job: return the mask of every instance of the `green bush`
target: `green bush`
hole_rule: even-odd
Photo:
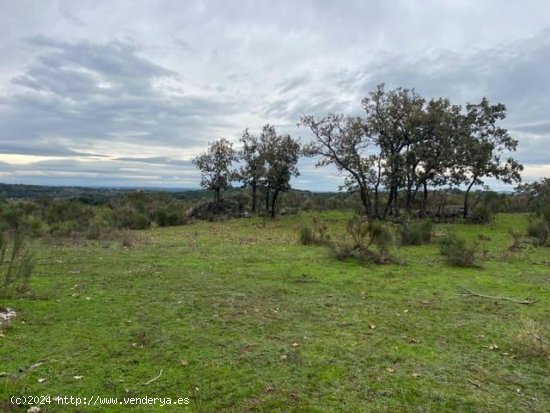
[[[426,220],[416,223],[410,223],[408,219],[405,219],[402,224],[401,229],[401,245],[421,245],[431,243],[433,224],[430,220]]]
[[[299,240],[300,244],[305,245],[311,245],[316,244],[313,230],[310,226],[304,225],[300,227],[299,232]]]
[[[528,226],[527,231],[528,235],[535,238],[537,244],[543,246],[541,245],[546,245],[550,236],[550,225],[542,218],[537,218],[539,219],[532,220]]]
[[[535,243],[539,245],[543,246],[548,244],[550,240],[550,207],[548,207],[540,211],[539,211],[535,218],[532,218],[527,228],[527,234],[535,239]]]
[[[57,222],[51,225],[50,224],[49,233],[52,235],[58,237],[70,237],[81,232],[82,230],[82,223],[75,220],[71,220],[69,221],[65,221]]]
[[[509,247],[509,250],[515,251],[521,249],[521,245],[522,237],[523,236],[522,232],[516,229],[511,229],[510,228],[509,233],[512,239],[512,243]]]
[[[301,226],[299,233],[299,240],[302,245],[330,245],[330,236],[328,233],[328,229],[327,225],[323,221],[318,218],[312,218],[312,226]]]
[[[125,205],[115,209],[113,213],[113,217],[116,228],[123,229],[131,229],[138,230],[143,229],[147,229],[151,226],[151,221],[149,217],[144,213],[139,211],[133,207],[128,205]]]
[[[387,225],[379,221],[369,221],[366,219],[359,216],[348,221],[346,229],[348,233],[351,236],[353,243],[352,247],[360,250],[368,250],[372,245],[376,246],[380,254],[385,254],[393,244],[395,239],[392,232]]]
[[[0,272],[3,278],[2,282],[3,296],[7,297],[12,286],[19,292],[25,292],[29,289],[34,263],[30,246],[30,237],[26,231],[19,229],[13,230],[4,230],[0,231]]]
[[[153,214],[153,219],[158,226],[162,227],[183,225],[188,223],[189,219],[185,211],[184,205],[177,202],[173,202],[165,206],[161,206],[157,208]]]
[[[449,264],[462,267],[472,267],[477,266],[477,256],[478,244],[475,242],[470,242],[464,238],[457,236],[454,232],[449,232],[440,240],[439,244],[440,252]]]
[[[335,243],[330,246],[330,255],[337,259],[342,260],[349,258],[354,258],[363,263],[371,262],[379,264],[387,263],[394,261],[389,253],[389,249],[394,243],[394,237],[393,233],[387,225],[379,221],[369,221],[362,217],[357,217],[348,221],[346,229],[351,238],[351,242]],[[372,246],[376,247],[376,252],[371,249]]]
[[[468,221],[475,224],[486,224],[492,222],[493,218],[494,218],[494,214],[492,210],[488,205],[484,203],[479,203],[481,204],[476,205],[471,214],[468,218]]]

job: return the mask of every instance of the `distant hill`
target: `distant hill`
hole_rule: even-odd
[[[174,189],[170,188],[164,189],[153,188],[121,187],[90,187],[68,186],[46,186],[38,185],[8,184],[0,183],[0,197],[4,198],[106,198],[138,191],[155,192],[163,192],[172,193],[176,198],[179,193],[199,193],[204,194],[204,191],[192,189]]]

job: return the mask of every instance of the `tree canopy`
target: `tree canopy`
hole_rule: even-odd
[[[522,166],[511,157],[504,157],[505,153],[515,151],[517,142],[497,123],[505,118],[506,110],[503,104],[491,105],[485,97],[479,104],[456,105],[444,98],[425,100],[413,90],[398,88],[387,92],[382,84],[362,100],[365,117],[351,117],[330,113],[325,118],[317,119],[310,115],[301,117],[300,125],[309,127],[313,135],[313,142],[307,145],[307,155],[320,157],[317,166],[334,165],[344,175],[347,189],[358,192],[366,215],[385,216],[399,213],[397,202],[400,193],[404,194],[406,211],[411,212],[418,191],[423,188],[422,214],[425,210],[428,188],[445,185],[466,186],[463,217],[469,214],[469,194],[473,186],[483,184],[486,178],[493,178],[508,183],[519,182]],[[384,188],[387,194],[386,203],[382,211],[379,199],[380,188]]]
[[[233,172],[231,169],[232,164],[237,158],[231,142],[224,138],[221,138],[211,143],[206,151],[202,154],[196,157],[193,161],[197,167],[201,172],[201,186],[206,189],[214,190],[214,204],[216,209],[219,210],[220,200],[220,191],[227,188],[233,178]]]

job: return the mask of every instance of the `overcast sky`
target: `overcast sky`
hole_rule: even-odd
[[[524,180],[550,175],[550,3],[546,1],[458,0],[296,1],[258,0],[242,1],[48,1],[0,0],[0,182],[59,185],[198,187],[199,174],[189,161],[220,135],[236,142],[246,126],[255,134],[266,122],[307,141],[308,131],[295,126],[302,114],[324,115],[328,112],[360,113],[360,100],[382,82],[388,87],[413,87],[424,97],[448,96],[456,103],[477,102],[484,96],[508,106],[508,116],[504,124],[519,142],[516,158],[525,165]],[[341,181],[332,171],[313,168],[311,161],[301,163],[302,176],[292,182],[295,187],[314,190],[336,190]]]

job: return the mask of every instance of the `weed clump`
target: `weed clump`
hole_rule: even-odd
[[[401,226],[400,237],[401,245],[421,245],[431,243],[433,223],[429,220],[425,220],[417,223],[411,223],[407,217],[403,222]]]
[[[328,228],[326,224],[320,219],[316,217],[312,219],[312,226],[302,226],[299,231],[299,242],[303,245],[330,245],[330,236],[328,233]]]
[[[388,263],[394,261],[389,252],[390,247],[394,244],[395,240],[394,234],[387,225],[377,221],[369,221],[364,218],[356,217],[348,221],[346,228],[348,234],[351,239],[341,244],[334,244],[331,246],[330,253],[333,257],[339,260],[344,260],[348,258],[354,258],[363,263],[369,263],[371,262],[379,264]],[[372,250],[373,246],[377,250]]]
[[[478,243],[469,241],[464,238],[458,236],[453,232],[448,232],[439,242],[440,252],[445,258],[448,263],[455,266],[464,267],[473,267],[477,266],[477,255]]]
[[[4,230],[0,232],[0,272],[2,275],[2,286],[4,298],[8,296],[10,288],[15,287],[16,292],[27,292],[29,289],[34,263],[28,234],[21,230],[8,231]]]
[[[541,246],[548,245],[550,238],[550,208],[546,208],[536,219],[532,219],[527,229],[527,234],[535,239],[535,243]]]
[[[547,337],[543,337],[541,333],[541,327],[534,320],[522,317],[520,321],[520,325],[518,329],[517,341],[522,353],[526,354],[526,355],[550,359],[550,341],[548,341]]]
[[[516,251],[521,249],[522,247],[521,243],[522,241],[523,234],[519,230],[515,229],[510,229],[509,233],[512,239],[512,244],[507,248],[511,251]]]

